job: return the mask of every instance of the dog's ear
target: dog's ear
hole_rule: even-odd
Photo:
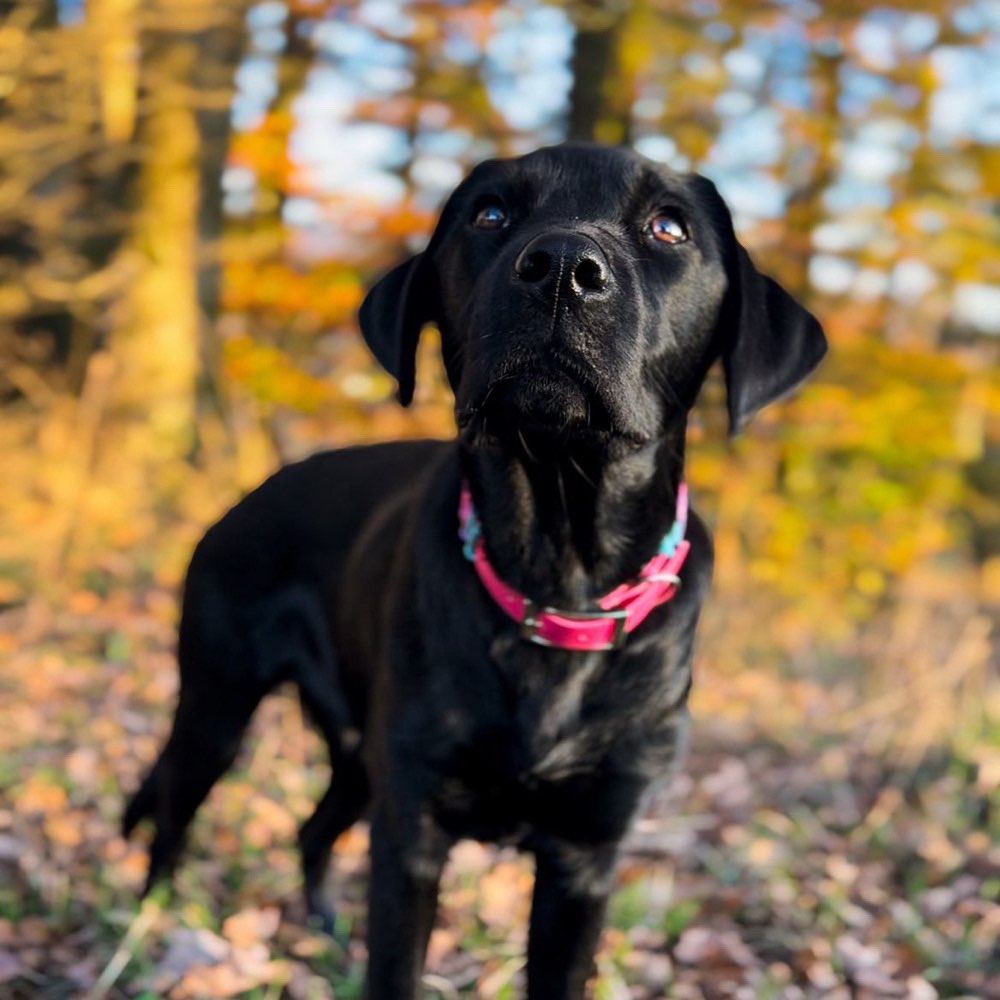
[[[724,308],[725,326],[721,348],[727,393],[730,433],[737,434],[759,409],[790,391],[812,372],[826,353],[827,341],[817,319],[777,283],[757,270],[746,250],[734,238],[730,253],[728,302]]]
[[[436,318],[435,293],[432,269],[426,251],[410,258],[386,274],[371,288],[360,307],[359,322],[364,339],[381,365],[398,383],[397,397],[402,406],[408,406],[413,399],[417,345],[422,326]]]
[[[727,393],[730,433],[736,435],[761,408],[790,391],[812,372],[826,353],[827,343],[820,324],[811,314],[775,281],[759,272],[745,249],[737,240],[729,210],[714,184],[702,175],[689,175],[699,199],[707,208],[720,241],[727,274],[728,286],[719,316],[717,345],[723,363]]]

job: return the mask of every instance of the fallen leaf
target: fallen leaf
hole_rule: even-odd
[[[230,916],[222,924],[222,935],[238,948],[245,948],[273,937],[280,925],[280,910],[276,907],[258,908],[250,907]]]
[[[485,924],[498,929],[507,928],[526,921],[530,907],[530,895],[533,883],[533,876],[521,863],[514,861],[505,861],[498,864],[483,876],[479,883],[480,904],[479,917]]]

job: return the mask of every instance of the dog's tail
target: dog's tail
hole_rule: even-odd
[[[124,838],[128,839],[138,824],[144,819],[152,816],[155,806],[159,781],[159,760],[146,776],[139,788],[129,801],[122,818],[121,830]]]

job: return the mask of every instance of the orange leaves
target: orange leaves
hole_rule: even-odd
[[[286,807],[263,796],[257,795],[250,800],[251,816],[243,826],[242,835],[246,842],[259,849],[272,845],[281,845],[293,842],[297,828],[296,820]]]
[[[498,863],[479,880],[479,904],[477,910],[480,919],[488,926],[494,929],[505,929],[509,931],[516,926],[522,926],[526,922],[530,906],[530,894],[534,879],[522,861],[511,860]]]
[[[383,212],[378,221],[379,232],[391,238],[393,243],[401,243],[407,238],[416,234],[422,234],[429,233],[434,226],[435,214],[416,205],[411,201],[393,208],[390,212]]]
[[[64,809],[68,801],[66,790],[51,776],[44,773],[30,775],[21,786],[16,796],[16,803],[20,811],[29,815],[35,814],[45,816],[55,814]]]
[[[288,139],[295,122],[292,112],[288,108],[271,109],[251,132],[238,132],[232,139],[228,158],[231,165],[250,167],[257,176],[262,186],[283,191],[289,191],[291,174],[294,169],[288,156]]]
[[[286,317],[308,312],[317,326],[334,326],[350,321],[362,298],[360,283],[355,273],[338,267],[319,267],[306,271],[295,269],[281,262],[234,261],[226,266],[223,299],[226,307],[233,310],[273,313]]]
[[[280,921],[280,911],[275,907],[260,909],[252,907],[240,911],[223,921],[222,930],[223,936],[236,948],[248,948],[258,943],[271,939],[277,931]]]
[[[50,843],[68,848],[76,848],[82,843],[84,836],[84,821],[87,814],[82,810],[78,809],[59,813],[46,818],[44,829]]]

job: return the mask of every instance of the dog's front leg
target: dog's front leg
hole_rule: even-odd
[[[428,941],[436,914],[439,879],[451,842],[428,815],[405,819],[398,810],[377,809],[371,822],[371,871],[368,922],[368,966],[366,1000],[415,1000],[422,973]]]
[[[617,845],[582,846],[553,842],[536,849],[536,872],[529,933],[527,974],[529,1000],[583,1000],[586,983],[593,971],[593,957],[601,930],[608,897],[612,886]]]

